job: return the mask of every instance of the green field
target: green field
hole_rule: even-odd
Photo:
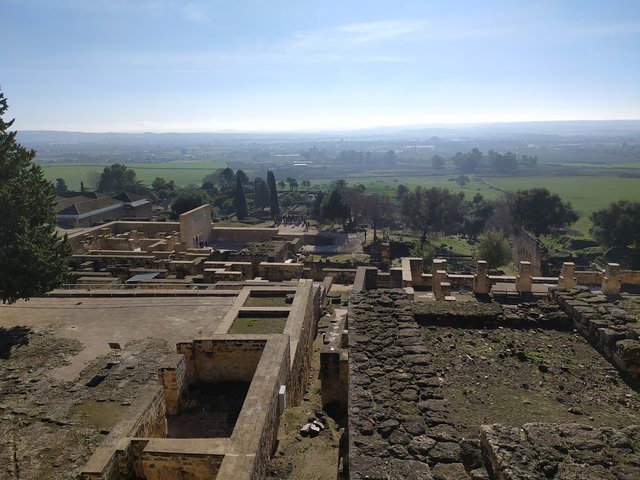
[[[215,160],[199,160],[195,161],[176,161],[157,163],[127,164],[127,167],[136,170],[136,179],[148,185],[157,177],[163,177],[167,180],[173,180],[179,186],[194,184],[200,185],[203,177],[217,169],[226,167],[226,163]],[[101,172],[108,165],[100,164],[64,164],[42,163],[42,167],[46,178],[53,182],[58,178],[63,178],[66,182],[69,189],[78,191],[82,180],[88,188],[90,187],[88,172]]]

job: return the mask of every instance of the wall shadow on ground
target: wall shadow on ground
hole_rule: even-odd
[[[10,358],[12,348],[26,345],[29,343],[29,335],[32,331],[28,327],[20,326],[17,326],[9,328],[0,327],[0,359],[6,359]]]

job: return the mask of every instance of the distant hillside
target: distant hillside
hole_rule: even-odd
[[[19,141],[28,146],[35,147],[53,145],[98,145],[102,144],[139,146],[152,145],[172,145],[217,144],[251,142],[260,142],[265,143],[323,139],[331,137],[348,138],[374,137],[378,138],[408,138],[440,136],[444,138],[467,137],[510,137],[522,135],[581,136],[640,136],[640,120],[599,121],[559,121],[450,125],[414,125],[391,127],[384,126],[366,129],[338,131],[261,133],[251,132],[147,133],[98,133],[55,131],[19,131],[18,136]]]

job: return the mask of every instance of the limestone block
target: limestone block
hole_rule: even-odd
[[[564,262],[562,266],[561,273],[558,282],[559,287],[567,290],[573,288],[577,285],[577,280],[575,274],[575,264],[572,262]]]
[[[473,292],[476,294],[489,294],[491,286],[490,281],[488,275],[488,265],[486,261],[481,260],[477,262],[477,271],[474,276],[473,287]]]
[[[615,295],[619,294],[621,285],[620,269],[620,265],[616,263],[608,263],[605,272],[602,283],[602,293],[609,295]]]
[[[521,261],[520,263],[519,274],[516,278],[516,289],[520,294],[527,293],[531,293],[532,289],[531,267],[531,263],[526,261]]]

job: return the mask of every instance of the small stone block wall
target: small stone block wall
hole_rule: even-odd
[[[635,376],[640,375],[640,324],[636,323],[634,318],[612,304],[604,294],[591,293],[587,287],[577,287],[570,290],[554,289],[552,295],[563,309],[573,320],[575,328],[610,361],[616,365],[619,369]]]
[[[177,347],[178,353],[185,355],[186,371],[186,377],[189,384],[202,382],[207,383],[213,383],[229,381],[243,381],[250,382],[260,359],[266,342],[262,340],[248,340],[220,338],[216,339],[196,340],[189,343],[179,343]]]
[[[351,295],[349,310],[349,438],[348,466],[350,479],[357,480],[368,478],[417,480],[432,479],[431,471],[423,456],[424,451],[419,442],[429,440],[423,436],[427,427],[424,416],[420,410],[421,390],[435,380],[427,372],[428,359],[425,346],[420,345],[422,333],[420,328],[413,318],[411,306],[403,290],[391,290],[384,294],[373,291]]]
[[[601,428],[578,424],[555,424],[529,423],[520,428],[497,424],[481,426],[481,447],[493,479],[504,480],[543,479],[551,478],[559,480],[583,479],[587,480],[624,479],[640,479],[640,455],[635,446],[640,442],[640,426],[634,425],[621,429]]]

